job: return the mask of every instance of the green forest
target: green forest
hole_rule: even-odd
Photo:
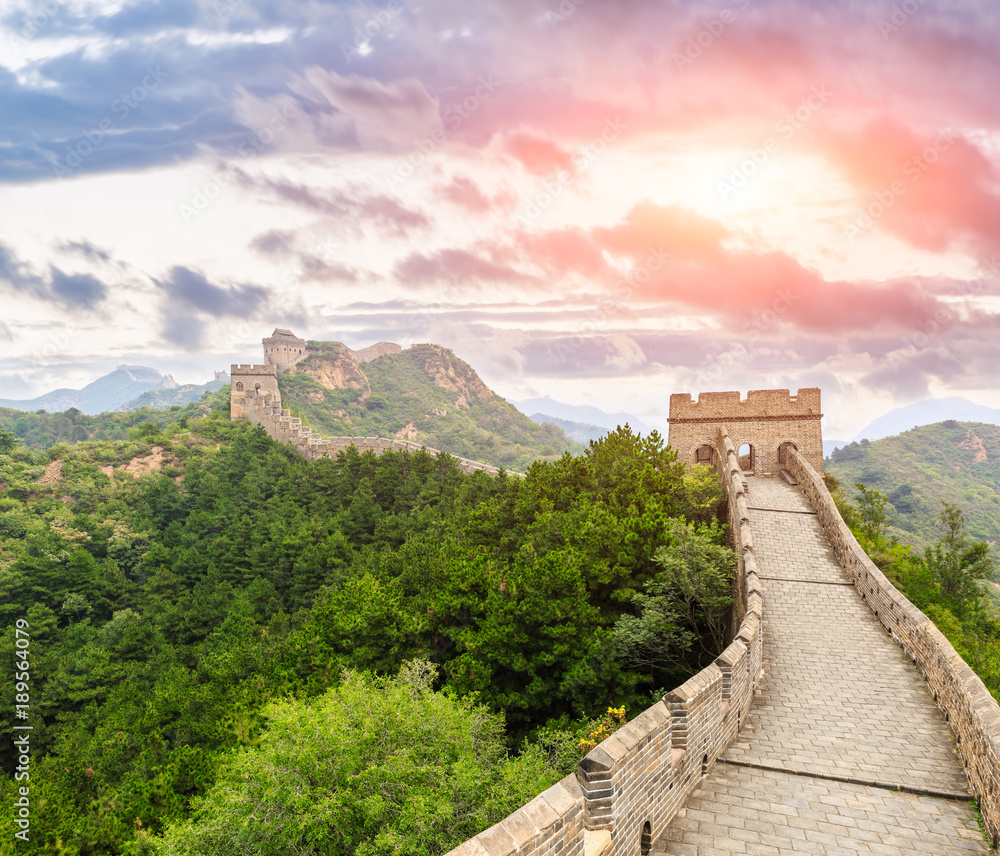
[[[30,788],[31,834],[17,852],[57,854],[440,854],[493,823],[574,768],[591,733],[604,733],[624,705],[630,717],[713,659],[724,640],[735,559],[718,522],[723,500],[717,478],[708,468],[685,469],[656,433],[642,438],[620,428],[576,455],[530,465],[525,477],[464,475],[449,455],[355,452],[310,463],[245,422],[230,422],[226,391],[134,424],[134,412],[96,423],[78,414],[17,416],[0,435],[0,645],[3,663],[24,662],[28,671],[2,670],[3,697],[24,701],[26,720],[2,719],[0,801],[11,806],[21,785]],[[30,725],[30,781],[16,780],[15,723]],[[104,425],[112,437],[51,445],[47,438]],[[0,848],[9,847],[17,827],[7,811],[0,815]]]
[[[870,442],[865,439],[836,450],[825,463],[825,468],[847,486],[859,481],[887,495],[886,509],[888,532],[921,551],[940,539],[939,515],[942,501],[963,509],[969,536],[992,543],[1000,539],[1000,426],[950,420],[916,428],[899,435]]]

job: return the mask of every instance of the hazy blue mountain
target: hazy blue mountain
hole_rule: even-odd
[[[896,435],[918,426],[929,425],[949,420],[1000,425],[1000,410],[977,404],[963,397],[931,398],[908,406],[894,409],[874,420],[854,437],[855,442],[863,439],[874,440]]]
[[[29,400],[16,400],[0,399],[0,406],[28,412],[43,410],[53,413],[75,408],[88,415],[115,410],[150,390],[159,389],[169,389],[175,386],[173,379],[152,368],[135,366],[120,366],[114,371],[101,377],[79,390],[61,388]]]
[[[543,421],[563,420],[589,427],[597,427],[610,430],[627,423],[635,432],[645,434],[655,429],[665,438],[667,431],[667,424],[665,418],[662,425],[650,425],[633,414],[623,412],[609,413],[589,405],[571,405],[556,401],[547,396],[539,398],[509,402],[534,421],[540,421],[529,414],[544,415]]]
[[[542,413],[535,413],[528,416],[532,421],[538,424],[552,423],[561,428],[571,439],[583,443],[587,443],[592,440],[596,440],[605,435],[610,429],[600,426],[571,421]]]

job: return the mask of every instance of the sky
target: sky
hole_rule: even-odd
[[[28,398],[56,387],[80,387],[123,362],[155,367],[182,382],[202,383],[233,362],[262,362],[260,340],[276,327],[358,348],[378,341],[438,343],[452,349],[504,398],[544,397],[633,413],[663,428],[671,392],[821,387],[825,437],[848,437],[886,410],[934,396],[956,395],[1000,407],[1000,5],[993,0],[836,2],[769,0],[375,0],[371,2],[228,0],[7,0],[0,11],[0,398]]]

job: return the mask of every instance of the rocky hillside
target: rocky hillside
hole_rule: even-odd
[[[825,463],[826,470],[840,480],[849,493],[853,493],[853,483],[860,481],[888,495],[892,507],[888,509],[892,532],[902,540],[920,547],[938,540],[941,534],[938,518],[942,500],[958,506],[965,515],[969,534],[977,539],[992,542],[1000,541],[1000,426],[950,420],[919,427],[895,436],[873,441],[854,442],[836,451]]]
[[[553,459],[568,450],[577,453],[583,449],[555,425],[538,425],[490,390],[470,366],[445,347],[429,344],[415,345],[398,353],[386,354],[365,362],[359,362],[352,351],[339,343],[308,342],[308,356],[278,377],[284,406],[324,436],[394,436],[419,442],[458,455],[522,471],[533,459]]]

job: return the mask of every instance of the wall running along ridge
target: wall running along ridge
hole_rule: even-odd
[[[721,426],[712,440],[723,453],[715,457],[716,468],[726,487],[731,538],[738,554],[736,613],[740,622],[734,639],[717,660],[611,735],[581,761],[577,770],[496,825],[458,846],[448,856],[632,856],[649,849],[717,758],[734,739],[747,714],[762,669],[762,588],[754,555],[744,479],[734,445]]]
[[[988,836],[994,848],[1000,846],[1000,707],[983,683],[930,620],[896,589],[864,552],[844,522],[821,477],[799,453],[789,455],[788,467],[809,497],[840,562],[852,580],[861,597],[922,674],[956,738],[965,769],[978,800]]]
[[[261,426],[269,436],[281,443],[292,445],[307,460],[316,460],[325,456],[332,458],[354,445],[360,452],[372,451],[378,455],[390,450],[416,452],[422,449],[433,455],[442,454],[437,450],[416,443],[395,438],[367,437],[342,437],[324,438],[302,422],[300,418],[291,417],[289,409],[282,409],[275,371],[270,365],[258,365],[232,364],[231,369],[231,419],[246,417],[252,424]],[[499,474],[499,467],[458,457],[460,471],[467,473],[482,471],[490,475]]]

